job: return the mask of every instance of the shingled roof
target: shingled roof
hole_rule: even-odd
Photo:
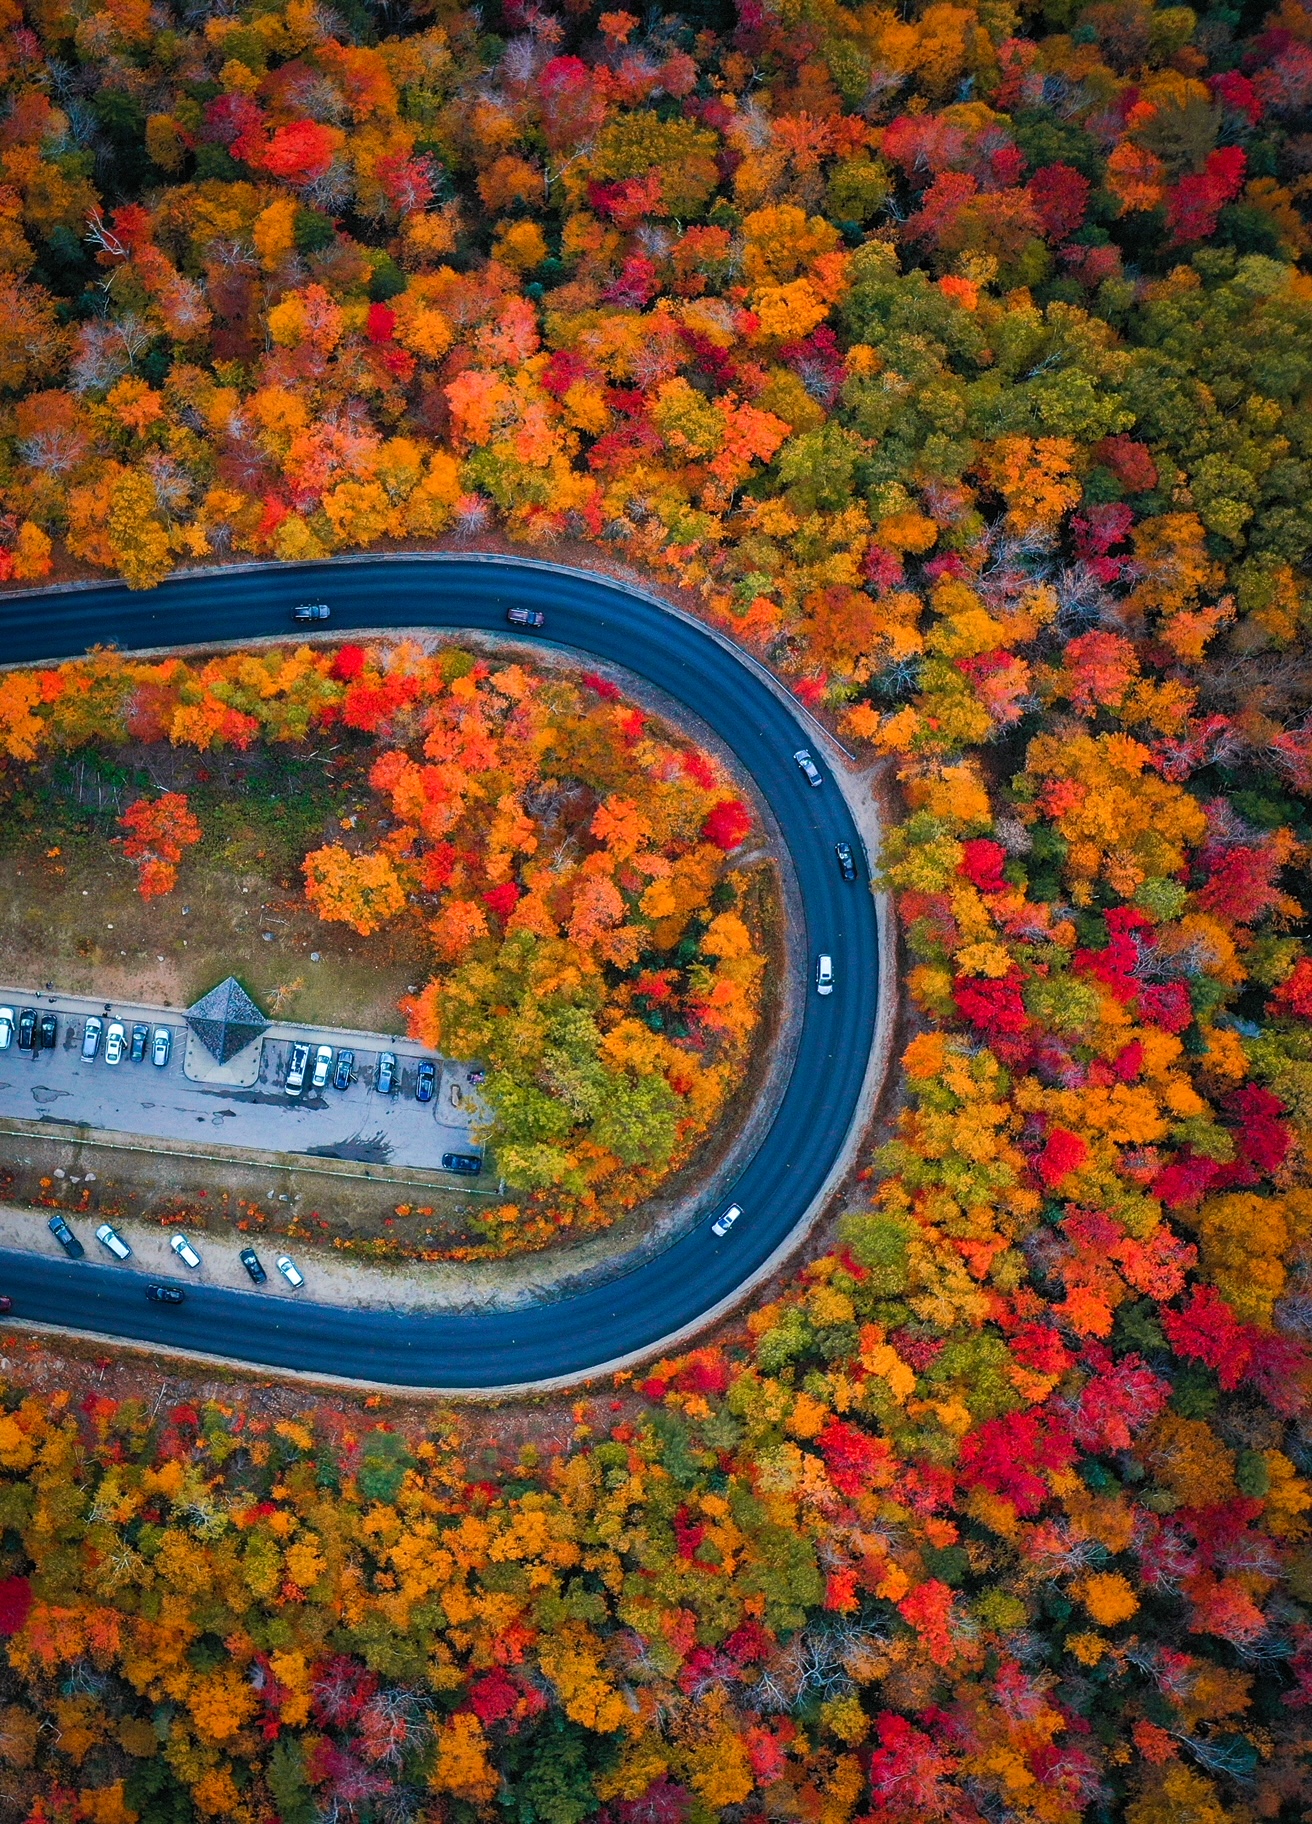
[[[269,1022],[234,976],[230,976],[195,1003],[186,1014],[187,1024],[220,1064],[226,1063],[263,1033]]]

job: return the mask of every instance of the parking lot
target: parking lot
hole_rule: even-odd
[[[19,1050],[16,1040],[0,1054],[0,1117],[197,1142],[207,1138],[230,1146],[370,1164],[441,1170],[443,1153],[478,1153],[469,1129],[478,1105],[466,1069],[400,1040],[385,1041],[374,1035],[272,1024],[259,1044],[258,1070],[252,1053],[244,1082],[194,1079],[185,1068],[187,1031],[181,1011],[117,1004],[106,1013],[102,1002],[0,989],[0,1004],[57,1016],[57,1037],[53,1050]],[[172,1033],[171,1056],[163,1069],[152,1064],[150,1046],[143,1061],[107,1064],[104,1032],[93,1060],[82,1057],[83,1032],[88,1015],[123,1022],[129,1042],[134,1023],[167,1027]],[[345,1089],[313,1087],[307,1070],[305,1089],[291,1097],[283,1089],[294,1043],[310,1043],[331,1045],[334,1067],[343,1046],[355,1051],[352,1079]],[[385,1049],[396,1057],[396,1087],[391,1095],[377,1093],[378,1058]],[[435,1094],[429,1103],[415,1100],[416,1076],[424,1059],[436,1066]]]

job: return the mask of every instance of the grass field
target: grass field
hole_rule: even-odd
[[[104,753],[88,750],[10,779],[0,807],[0,981],[19,987],[51,983],[60,990],[179,1006],[187,1005],[228,973],[239,975],[268,1012],[292,1019],[398,1033],[404,1025],[396,1005],[409,986],[423,984],[430,966],[422,934],[411,924],[363,940],[345,926],[323,923],[305,902],[299,862],[306,851],[340,832],[340,819],[369,809],[360,761],[353,751],[327,747],[313,754],[262,746],[248,755],[200,756],[155,746]],[[185,791],[205,833],[183,862],[174,893],[146,904],[136,892],[136,871],[114,844],[121,812],[134,798],[164,790]]]

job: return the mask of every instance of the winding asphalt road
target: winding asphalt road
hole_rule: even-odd
[[[519,1387],[585,1375],[688,1329],[730,1295],[781,1246],[821,1190],[857,1112],[875,1033],[879,968],[875,902],[865,883],[861,837],[836,782],[810,787],[791,756],[812,743],[805,727],[753,668],[704,631],[646,599],[574,572],[466,558],[208,572],[137,595],[118,585],[0,600],[0,663],[78,656],[97,643],[129,649],[296,634],[289,611],[301,600],[330,602],[333,634],[394,627],[477,628],[511,639],[505,611],[512,603],[544,609],[549,644],[624,666],[693,710],[722,737],[771,803],[794,863],[805,906],[807,955],[832,954],[837,988],[824,998],[807,985],[803,1026],[793,1072],[773,1122],[726,1197],[668,1249],[608,1283],[547,1303],[471,1316],[358,1311],[192,1284],[182,1308],[146,1303],[140,1278],[105,1266],[0,1250],[0,1288],[12,1295],[16,1316],[107,1335],[192,1349],[250,1364],[450,1391]],[[845,840],[858,858],[858,882],[842,881],[833,850]],[[732,1200],[744,1213],[723,1240],[712,1235],[710,1224]]]

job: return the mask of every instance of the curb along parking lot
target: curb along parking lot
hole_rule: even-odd
[[[624,666],[694,710],[731,746],[772,806],[802,884],[806,956],[832,955],[837,987],[831,996],[806,995],[795,1066],[778,1112],[729,1194],[744,1214],[725,1237],[712,1237],[709,1218],[657,1256],[605,1284],[531,1309],[395,1317],[280,1300],[274,1317],[252,1322],[250,1302],[208,1287],[180,1313],[129,1304],[108,1270],[6,1254],[2,1263],[20,1317],[260,1365],[438,1392],[505,1391],[561,1384],[623,1365],[684,1340],[780,1264],[814,1218],[849,1163],[883,1063],[877,906],[864,881],[843,883],[833,857],[836,841],[865,849],[856,820],[815,736],[782,691],[708,630],[606,580],[539,564],[437,556],[393,565],[384,560],[200,575],[174,581],[144,598],[113,585],[43,594],[40,620],[20,597],[0,608],[0,652],[10,662],[74,655],[98,640],[133,648],[284,635],[291,640],[290,607],[310,595],[332,602],[334,636],[396,628],[505,631],[507,606],[524,602],[546,610],[548,644]],[[816,750],[825,784],[812,789],[792,757],[804,745]]]

